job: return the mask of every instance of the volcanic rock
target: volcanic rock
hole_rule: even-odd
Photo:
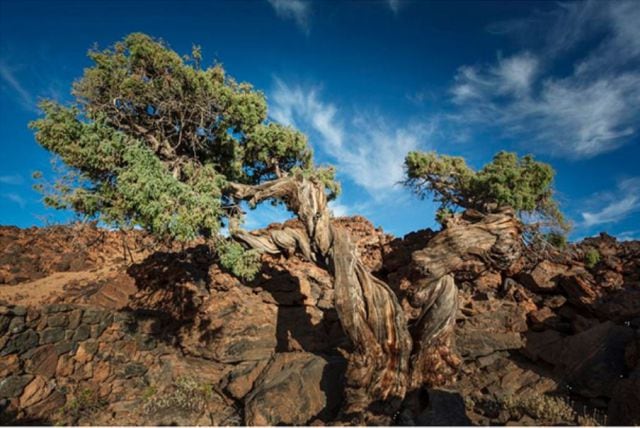
[[[567,267],[547,260],[542,260],[532,271],[521,273],[518,277],[519,281],[526,286],[535,291],[546,292],[550,292],[556,290],[558,281],[567,271]]]
[[[340,359],[326,359],[319,356],[307,353],[279,353],[273,359],[257,381],[254,389],[245,399],[245,422],[249,425],[276,425],[285,424],[302,425],[307,424],[314,418],[324,418],[332,416],[341,398],[341,375],[345,367],[344,360]]]

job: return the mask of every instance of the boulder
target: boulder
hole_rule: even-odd
[[[614,294],[607,298],[602,304],[598,305],[596,312],[601,318],[620,322],[629,321],[640,316],[640,290],[625,290]]]
[[[50,328],[43,331],[40,339],[40,343],[43,344],[54,343],[62,341],[65,337],[65,330],[62,328],[56,327],[54,328]]]
[[[559,363],[564,341],[563,335],[553,330],[546,330],[542,332],[528,332],[525,336],[526,345],[521,351],[523,354],[534,362],[540,359],[550,364],[554,365]]]
[[[0,379],[5,378],[9,376],[18,372],[20,368],[20,361],[17,354],[11,354],[0,358]]]
[[[64,394],[58,391],[54,391],[43,400],[33,405],[27,409],[27,414],[32,417],[36,418],[38,417],[47,419],[54,415],[58,414],[63,407],[66,401],[66,398]]]
[[[54,345],[49,344],[41,346],[35,349],[31,356],[31,358],[26,361],[25,366],[27,372],[40,375],[46,379],[50,379],[55,374],[58,358]]]
[[[602,295],[601,291],[596,286],[593,277],[588,273],[584,271],[578,271],[576,272],[572,272],[561,277],[559,283],[566,295],[570,303],[571,303],[577,307],[591,311]]]
[[[546,306],[542,308],[529,314],[529,318],[531,322],[534,329],[543,329],[544,327],[551,326],[558,320],[557,316],[550,308]]]
[[[466,330],[456,335],[456,346],[462,357],[471,359],[488,355],[500,350],[517,349],[523,346],[523,342],[520,334],[512,332],[492,332],[488,334],[480,330]]]
[[[491,299],[484,301],[470,301],[463,307],[459,311],[462,318],[455,329],[457,350],[464,358],[471,359],[487,355],[497,351],[512,349],[517,349],[523,346],[522,338],[520,333],[527,330],[526,317],[526,310],[515,302],[505,300]]]
[[[251,390],[256,380],[268,363],[267,359],[255,362],[253,361],[241,363],[234,367],[228,376],[225,389],[234,399],[241,399],[245,397],[247,393]]]
[[[518,275],[518,280],[524,285],[534,291],[543,292],[551,292],[556,290],[558,285],[558,281],[562,275],[566,273],[568,269],[565,265],[554,263],[548,260],[544,260],[539,263],[529,272],[523,272]]]
[[[14,375],[5,378],[0,381],[0,398],[10,398],[17,397],[21,395],[26,385],[33,379],[33,375]]]
[[[265,304],[259,296],[253,293],[246,287],[239,286],[226,291],[215,293],[208,301],[202,312],[198,316],[194,325],[188,325],[181,333],[181,344],[184,350],[189,354],[225,363],[234,363],[267,359],[275,352],[277,347],[278,309],[275,305]]]
[[[36,376],[24,389],[19,401],[20,408],[27,408],[45,399],[53,390],[53,386],[40,376]]]
[[[304,425],[316,418],[324,420],[335,415],[342,396],[342,377],[346,365],[342,358],[327,359],[310,353],[277,353],[257,381],[254,388],[245,399],[245,423],[252,426],[259,425]]]
[[[565,337],[553,330],[548,330],[539,333],[531,332],[526,335],[527,343],[522,353],[534,361],[540,359],[554,366],[554,372],[557,378],[564,380],[573,392],[589,398],[602,397],[611,397],[616,383],[624,374],[627,369],[625,363],[625,348],[634,336],[633,330],[608,321],[596,325],[575,335]]]
[[[37,346],[39,338],[38,334],[32,330],[27,330],[10,338],[0,353],[0,355],[4,356],[15,352],[21,354]]]
[[[596,274],[598,284],[604,288],[613,290],[617,289],[621,289],[624,284],[624,278],[622,274],[613,270],[603,269]]]

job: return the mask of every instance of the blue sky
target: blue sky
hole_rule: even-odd
[[[420,149],[465,156],[474,167],[481,167],[497,150],[512,150],[551,163],[557,171],[555,186],[562,209],[574,223],[573,240],[605,230],[623,239],[640,238],[640,2],[437,2],[402,0],[358,1],[306,0],[152,1],[0,1],[0,223],[25,227],[69,220],[73,216],[44,208],[30,178],[33,170],[50,171],[50,155],[36,144],[27,123],[38,116],[36,101],[44,97],[70,102],[69,85],[90,65],[85,52],[95,43],[104,48],[132,32],[141,31],[163,39],[176,51],[187,54],[194,43],[202,46],[205,64],[220,61],[236,79],[250,82],[267,95],[272,119],[298,127],[309,135],[318,162],[336,165],[345,192],[333,205],[335,214],[362,214],[395,235],[434,226],[434,205],[428,200],[420,201],[396,183],[402,179],[402,162],[406,151]],[[269,206],[251,213],[248,224],[253,227],[287,218],[287,214]]]

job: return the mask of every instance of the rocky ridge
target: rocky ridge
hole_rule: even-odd
[[[351,345],[342,332],[333,304],[331,277],[324,270],[297,257],[264,256],[262,274],[247,284],[218,268],[207,247],[196,242],[184,248],[156,242],[139,231],[126,236],[88,226],[35,229],[0,228],[0,416],[3,423],[146,424],[264,425],[336,423],[341,402],[345,357]],[[461,301],[456,321],[456,350],[462,361],[454,379],[446,386],[425,390],[420,416],[410,422],[426,425],[497,424],[640,424],[640,355],[640,242],[620,242],[603,235],[583,241],[566,251],[524,256],[507,271],[492,271],[476,259],[463,264],[456,275]],[[395,240],[359,216],[338,221],[350,230],[366,265],[402,296],[411,278],[406,270],[413,252],[422,248],[436,233],[426,229]],[[600,260],[586,264],[587,254],[596,252]],[[401,411],[396,422],[407,423]]]

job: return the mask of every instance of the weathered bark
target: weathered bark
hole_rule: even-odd
[[[412,389],[417,389],[425,385],[433,386],[446,384],[458,368],[459,362],[452,346],[452,337],[455,318],[458,307],[458,290],[451,275],[446,275],[435,280],[418,283],[419,290],[411,301],[412,306],[421,308],[420,315],[411,330],[414,340],[414,346],[411,358],[410,380]]]
[[[474,257],[484,261],[488,266],[504,269],[520,257],[521,249],[521,227],[512,209],[505,209],[491,214],[484,214],[470,210],[452,218],[443,231],[430,240],[426,248],[413,253],[412,257],[414,265],[422,270],[425,277],[435,279],[459,269],[464,262]]]
[[[331,270],[335,277],[335,306],[343,328],[355,346],[355,352],[351,355],[346,376],[347,381],[345,414],[354,414],[361,415],[368,411],[385,415],[390,415],[396,411],[405,395],[408,383],[409,358],[412,347],[412,343],[404,313],[393,291],[383,282],[372,275],[363,265],[356,253],[355,245],[351,242],[347,231],[332,227],[334,238],[332,252]]]
[[[393,291],[383,282],[376,278],[365,268],[357,255],[355,245],[351,242],[348,232],[332,224],[323,185],[300,176],[288,176],[258,186],[232,185],[232,196],[256,204],[264,199],[274,198],[285,202],[290,210],[296,213],[305,228],[306,236],[298,230],[290,228],[272,231],[260,235],[239,231],[232,231],[233,237],[254,248],[271,253],[282,251],[289,253],[297,249],[307,258],[327,267],[334,276],[335,307],[344,330],[353,343],[354,351],[350,357],[346,378],[344,415],[356,415],[361,418],[370,413],[392,414],[397,409],[405,394],[408,383],[409,359],[412,346],[405,316]]]
[[[466,262],[479,259],[487,269],[506,269],[521,256],[521,226],[512,210],[506,209],[499,212],[485,215],[474,211],[468,211],[451,219],[443,231],[430,240],[425,248],[412,254],[412,269],[416,271],[421,279],[413,283],[409,301],[412,306],[421,309],[420,315],[413,325],[414,348],[412,353],[410,378],[412,388],[417,388],[424,384],[435,385],[447,382],[456,369],[459,361],[453,351],[451,341],[458,304],[457,288],[452,274],[463,269]]]
[[[346,394],[343,415],[357,415],[359,422],[389,422],[388,418],[376,419],[376,414],[389,416],[397,410],[407,391],[419,389],[423,384],[443,384],[457,367],[458,361],[451,347],[451,336],[458,304],[457,290],[452,273],[470,258],[478,258],[493,266],[504,268],[519,256],[519,224],[510,210],[487,216],[472,212],[454,218],[446,228],[429,242],[425,249],[414,252],[411,265],[420,278],[413,286],[409,304],[420,309],[420,315],[412,325],[410,334],[407,320],[396,295],[385,283],[371,274],[360,261],[348,232],[332,223],[323,184],[301,176],[286,176],[263,184],[254,186],[234,184],[230,185],[230,194],[237,199],[246,200],[253,205],[267,199],[276,199],[284,202],[299,217],[305,231],[293,228],[266,231],[259,234],[232,229],[232,236],[253,248],[273,254],[281,252],[288,254],[298,251],[305,257],[328,268],[334,277],[335,307],[344,330],[353,343],[354,352],[350,355],[346,378]]]

